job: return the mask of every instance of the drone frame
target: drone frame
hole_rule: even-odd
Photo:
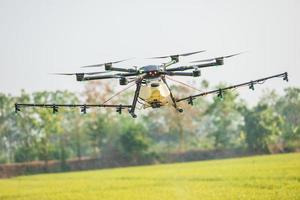
[[[161,77],[161,79],[167,87],[170,93],[170,97],[172,101],[172,106],[179,112],[183,112],[183,110],[177,106],[177,102],[186,101],[191,105],[193,105],[193,100],[199,97],[208,95],[209,94],[216,94],[222,99],[224,91],[225,91],[245,86],[249,86],[249,89],[254,90],[254,85],[264,83],[266,80],[279,77],[283,77],[283,80],[288,81],[288,73],[286,72],[279,74],[231,86],[197,94],[178,99],[175,98],[164,76],[183,76],[198,77],[202,74],[199,69],[204,68],[222,65],[224,64],[224,58],[232,57],[241,54],[239,53],[217,58],[195,61],[200,63],[187,66],[181,66],[172,68],[168,68],[172,65],[179,62],[179,56],[187,56],[203,52],[203,51],[194,52],[184,54],[156,57],[151,58],[171,58],[170,61],[159,66],[159,70],[146,71],[142,69],[135,69],[131,68],[127,69],[122,68],[112,67],[112,64],[121,62],[125,60],[101,64],[85,66],[83,67],[97,67],[104,66],[106,71],[111,72],[111,71],[122,72],[122,73],[103,75],[93,75],[95,74],[104,72],[77,73],[73,74],[60,74],[63,75],[76,75],[77,81],[85,81],[115,78],[120,79],[120,85],[124,85],[128,84],[127,76],[129,78],[135,77],[132,80],[135,81],[136,87],[133,99],[131,105],[126,105],[98,104],[37,104],[15,103],[15,113],[21,111],[20,107],[33,107],[52,108],[53,113],[56,113],[60,107],[69,107],[71,108],[78,107],[83,114],[86,113],[88,108],[100,108],[104,107],[109,108],[116,108],[116,112],[121,114],[123,109],[127,109],[133,118],[138,117],[135,113],[137,103],[138,103],[141,87],[145,80],[150,78]],[[185,72],[188,70],[193,70],[193,71]],[[86,76],[92,74],[93,76]]]

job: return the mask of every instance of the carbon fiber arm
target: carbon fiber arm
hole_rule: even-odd
[[[130,72],[128,73],[121,73],[109,75],[103,75],[95,76],[91,76],[83,77],[82,79],[78,79],[77,77],[77,80],[81,81],[96,80],[104,79],[117,78],[126,77],[135,76],[139,75],[139,72]]]
[[[209,63],[201,64],[186,66],[181,66],[179,67],[166,69],[166,71],[170,72],[173,71],[184,71],[192,69],[211,67],[216,66],[223,65],[222,63],[218,62],[213,62]]]

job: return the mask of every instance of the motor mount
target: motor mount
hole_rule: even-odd
[[[201,71],[199,70],[195,70],[191,73],[193,73],[193,77],[197,77],[201,76]]]
[[[216,64],[219,65],[223,65],[224,63],[224,58],[216,58]]]
[[[122,85],[127,85],[128,84],[128,80],[124,77],[121,77],[119,80],[119,84]]]
[[[105,63],[105,70],[110,71],[112,67],[112,63]]]
[[[83,81],[84,77],[84,73],[76,73],[76,80],[79,81]]]

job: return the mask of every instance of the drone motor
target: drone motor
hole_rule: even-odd
[[[197,77],[201,76],[201,71],[199,70],[195,70],[191,73],[193,73],[193,77]]]
[[[119,84],[122,85],[127,85],[128,83],[128,79],[124,77],[121,77],[119,80]]]
[[[76,73],[76,80],[78,81],[82,81],[84,77],[84,73]]]

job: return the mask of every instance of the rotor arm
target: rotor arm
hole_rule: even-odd
[[[247,86],[250,88],[248,89],[254,90],[254,85],[258,84],[262,84],[267,80],[269,79],[282,77],[284,79],[282,80],[288,81],[288,73],[286,72],[284,73],[283,73],[267,77],[243,83],[227,87],[205,92],[187,97],[179,99],[176,100],[176,102],[187,100],[189,104],[193,105],[193,100],[198,97],[203,96],[205,96],[209,94],[218,94],[218,97],[223,97],[223,93],[224,91],[234,89],[240,87]]]
[[[127,77],[140,75],[139,74],[138,72],[130,72],[128,73],[123,73],[115,74],[107,75],[91,76],[83,77],[80,81],[98,80],[103,79],[118,78]]]
[[[175,71],[184,71],[192,69],[203,68],[216,66],[223,65],[223,63],[219,62],[211,62],[209,63],[199,64],[195,65],[185,66],[181,66],[179,67],[166,69],[166,71],[170,72]]]
[[[192,66],[181,66],[179,67],[166,69],[167,72],[173,72],[180,71],[184,71],[196,68]]]
[[[195,70],[191,72],[180,72],[174,71],[176,72],[171,71],[167,71],[165,74],[165,75],[172,76],[186,76],[199,77],[201,74],[200,70],[196,70],[198,69]]]
[[[138,71],[136,69],[128,68],[123,68],[111,67],[105,70],[110,71],[115,71],[124,72],[128,72],[133,73]]]
[[[171,76],[194,76],[193,73],[194,72],[167,72],[166,75]]]
[[[201,64],[193,65],[194,67],[199,68],[203,68],[217,66],[225,64],[223,63],[225,62],[215,61],[217,62],[213,62]]]
[[[105,75],[103,76],[94,76],[82,77],[84,78],[80,81],[98,80],[103,79],[118,78],[120,77],[113,75]]]

